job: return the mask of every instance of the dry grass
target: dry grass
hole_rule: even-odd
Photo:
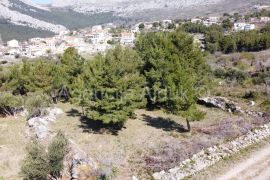
[[[205,120],[191,123],[192,131],[186,133],[186,120],[180,117],[166,114],[162,111],[156,111],[136,110],[137,118],[129,120],[121,130],[117,129],[111,129],[99,123],[84,119],[80,117],[80,108],[74,106],[69,104],[58,104],[66,113],[58,117],[58,120],[50,125],[52,131],[56,132],[61,129],[66,133],[68,138],[72,139],[80,148],[86,152],[99,164],[100,174],[113,175],[115,179],[128,179],[134,175],[147,180],[153,172],[171,168],[175,166],[181,161],[200,151],[202,149],[238,136],[244,133],[248,130],[265,122],[248,117],[242,117],[235,115],[213,108],[207,108],[199,105],[200,110],[207,112]],[[25,146],[29,140],[26,136],[25,119],[4,118],[6,119],[0,119],[0,177],[2,176],[6,179],[19,179],[20,164],[25,154]]]
[[[22,118],[16,118],[11,117],[7,118],[0,118],[0,177],[2,177],[6,180],[15,180],[20,179],[19,175],[21,160],[23,159],[25,152],[25,145],[26,145],[28,141],[26,137],[25,131],[25,127],[26,121]]]
[[[106,126],[98,127],[101,124],[84,119],[80,119],[80,108],[76,108],[69,104],[59,104],[58,106],[66,112],[51,126],[55,132],[60,129],[67,133],[67,136],[75,141],[81,149],[85,151],[98,162],[101,174],[114,174],[116,179],[127,179],[134,175],[146,179],[154,171],[171,168],[177,165],[181,161],[200,151],[202,149],[238,136],[246,132],[264,121],[258,121],[248,117],[242,117],[224,112],[215,108],[211,109],[200,106],[199,108],[207,113],[205,121],[195,122],[191,122],[192,130],[190,133],[185,132],[186,122],[183,118],[166,114],[161,111],[156,111],[136,110],[137,118],[129,120],[123,129],[119,130],[108,130]]]

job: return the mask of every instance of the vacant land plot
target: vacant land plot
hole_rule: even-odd
[[[61,129],[66,132],[67,136],[76,142],[78,146],[90,155],[98,163],[102,174],[112,174],[116,176],[116,179],[125,179],[134,175],[143,178],[148,178],[153,172],[171,168],[175,166],[181,161],[200,151],[202,149],[236,137],[247,132],[251,129],[264,123],[270,122],[268,118],[253,118],[241,115],[241,116],[231,114],[214,108],[210,109],[202,107],[199,108],[208,113],[204,121],[191,123],[192,129],[190,133],[186,133],[186,123],[183,118],[171,115],[167,115],[161,111],[156,111],[136,110],[137,118],[129,120],[123,129],[119,130],[115,129],[111,129],[94,121],[80,117],[80,109],[68,104],[58,104],[66,113],[59,117],[55,124],[51,125],[54,131]]]

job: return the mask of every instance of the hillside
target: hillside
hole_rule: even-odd
[[[69,29],[77,29],[99,24],[113,22],[117,24],[126,23],[130,24],[140,21],[167,19],[186,18],[204,15],[212,15],[239,10],[243,12],[250,9],[253,6],[257,4],[269,4],[268,0],[255,0],[251,1],[241,0],[230,0],[226,1],[222,0],[197,0],[193,1],[187,0],[152,0],[148,1],[138,0],[115,0],[111,1],[101,0],[100,1],[94,0],[89,1],[85,0],[79,0],[75,1],[71,0],[53,0],[52,4],[47,6],[35,4],[30,0],[2,0],[0,3],[0,21],[6,23],[1,23],[0,27],[2,36],[7,40],[14,38],[25,40],[30,37],[34,37],[38,34],[42,37]],[[23,33],[22,29],[28,31],[27,36]],[[10,34],[7,36],[4,34]],[[14,36],[13,34],[18,34]]]
[[[9,40],[14,38],[22,40],[29,38],[38,36],[42,37],[54,34],[64,30],[82,28],[98,24],[108,23],[114,21],[116,22],[120,19],[116,17],[109,12],[103,13],[95,13],[87,15],[80,13],[68,8],[61,8],[43,7],[29,2],[24,0],[4,0],[0,2],[0,19],[1,21],[0,26],[1,34],[4,40]]]
[[[114,0],[110,1],[102,0],[94,0],[90,1],[86,0],[79,0],[75,1],[71,0],[53,0],[52,7],[70,7],[76,11],[81,12],[87,14],[95,12],[113,12],[119,16],[136,18],[137,19],[148,19],[169,18],[190,17],[194,17],[200,15],[220,13],[237,10],[241,9],[241,10],[245,11],[245,8],[249,8],[256,4],[265,3],[270,3],[266,0],[255,0],[251,1],[241,0],[192,0],[151,0],[147,1],[141,0]]]

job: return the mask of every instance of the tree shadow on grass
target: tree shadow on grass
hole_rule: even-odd
[[[160,117],[155,118],[147,115],[143,115],[143,121],[147,122],[147,125],[154,127],[158,129],[161,129],[165,131],[175,131],[181,133],[189,132],[183,125],[179,124],[172,120],[171,119],[167,119]]]
[[[80,117],[81,116],[81,112],[80,114],[79,110],[73,108],[65,113],[67,113],[67,116],[74,117]]]
[[[121,130],[126,127],[121,126],[123,125],[115,124],[111,124],[113,123],[107,124],[102,123],[104,122],[92,120],[84,116],[81,116],[80,121],[81,121],[81,125],[79,127],[83,129],[83,132],[87,133],[102,134],[109,134],[117,136],[120,130]]]

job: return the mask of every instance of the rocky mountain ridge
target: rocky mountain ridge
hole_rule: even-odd
[[[11,23],[16,25],[32,27],[32,28],[50,31],[56,33],[60,32],[61,31],[67,30],[67,28],[59,24],[56,24],[49,22],[44,21],[20,12],[12,9],[15,8],[24,8],[20,5],[24,4],[26,5],[33,8],[25,9],[23,10],[35,12],[40,11],[48,11],[48,14],[50,10],[48,9],[43,8],[37,5],[34,5],[34,3],[30,3],[28,0],[24,0],[18,1],[20,0],[15,1],[9,0],[1,0],[0,5],[0,18],[8,20]]]

